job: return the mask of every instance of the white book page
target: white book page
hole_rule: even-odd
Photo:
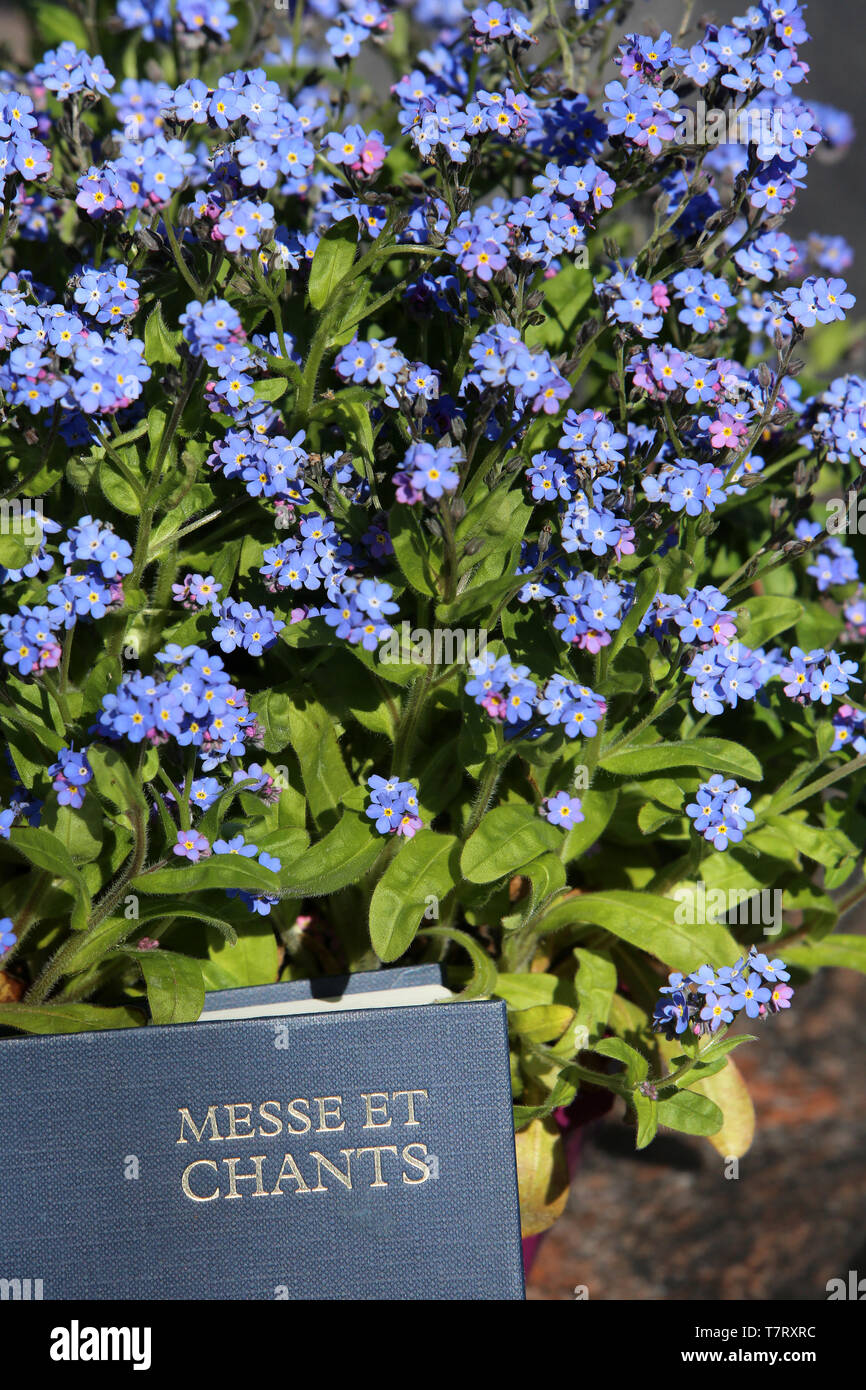
[[[242,1005],[203,1012],[198,1021],[206,1022],[248,1018],[275,1017],[300,1014],[431,1004],[453,998],[453,992],[438,983],[357,993],[339,996],[286,1000],[263,1004]]]

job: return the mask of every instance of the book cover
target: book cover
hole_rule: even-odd
[[[0,1098],[0,1276],[41,1281],[44,1299],[520,1299],[523,1282],[505,1009],[499,1000],[303,1012],[96,1033],[0,1040],[3,1089]]]

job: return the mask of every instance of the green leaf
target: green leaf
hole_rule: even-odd
[[[674,815],[668,810],[658,806],[651,802],[645,802],[639,809],[637,820],[638,826],[644,835],[655,835],[662,827],[682,818]]]
[[[289,384],[287,378],[283,377],[262,378],[254,383],[254,395],[257,400],[265,401],[271,403],[281,398],[286,392]]]
[[[839,917],[838,905],[827,895],[806,879],[802,879],[784,891],[784,910],[790,912],[801,911],[803,915],[803,927],[810,941],[817,941],[829,935],[836,925]]]
[[[105,457],[99,466],[99,485],[106,499],[117,510],[129,516],[140,516],[143,497],[124,476],[110,458]]]
[[[10,707],[0,706],[0,724],[5,727],[11,725],[18,729],[23,730],[44,747],[55,753],[64,745],[64,739],[37,721],[26,716],[18,709],[14,709]],[[41,758],[39,766],[41,770],[44,765],[45,759]]]
[[[644,781],[636,785],[636,789],[639,795],[644,798],[650,798],[664,807],[681,815],[686,799],[682,786],[673,779],[659,778]]]
[[[445,626],[462,622],[468,616],[478,614],[482,616],[485,622],[491,622],[500,606],[517,594],[526,582],[525,577],[516,578],[512,573],[502,578],[494,579],[475,586],[469,585],[453,603],[447,605],[441,604],[437,606],[436,612],[437,620]]]
[[[330,417],[336,416],[338,425],[343,431],[347,444],[353,452],[370,463],[374,462],[374,437],[368,406],[364,403],[345,399],[338,395],[331,401],[324,402]]]
[[[482,467],[475,485],[479,492],[458,526],[455,539],[458,555],[462,555],[458,568],[461,574],[467,569],[472,568],[472,585],[476,587],[493,580],[500,580],[513,574],[513,564],[532,514],[517,486],[507,491],[501,485],[489,491],[484,484]],[[465,549],[470,540],[481,547],[471,555],[465,555]],[[473,483],[467,491],[472,492]]]
[[[574,1019],[574,1011],[566,1005],[552,1004],[534,1006],[509,1013],[509,1027],[518,1038],[525,1042],[534,1043],[545,1043],[559,1039]]]
[[[143,873],[131,881],[130,891],[148,894],[192,894],[214,888],[224,889],[235,888],[255,894],[279,891],[282,877],[261,865],[255,860],[233,854],[216,856],[195,863],[162,868]]]
[[[450,940],[463,947],[469,955],[472,963],[472,975],[467,985],[456,998],[465,1001],[481,997],[488,997],[496,992],[497,974],[495,962],[475,939],[463,931],[452,928],[440,927],[422,928],[418,934],[444,940]]]
[[[804,613],[796,627],[796,644],[806,651],[821,648],[831,648],[839,635],[838,616],[820,602],[811,600],[804,603]]]
[[[311,701],[302,706],[291,700],[286,711],[291,737],[291,743],[298,758],[311,813],[317,821],[339,807],[355,785],[347,772],[336,736],[333,720],[321,705]]]
[[[866,974],[866,936],[850,935],[835,933],[819,941],[783,948],[785,961],[811,972],[826,967],[849,968]]]
[[[601,758],[600,766],[610,773],[622,776],[636,777],[677,767],[690,767],[711,770],[758,781],[762,779],[762,767],[751,752],[735,742],[716,738],[698,738],[677,742],[661,742],[649,745],[631,746],[610,752]]]
[[[201,964],[194,958],[160,948],[148,950],[124,949],[123,954],[136,961],[144,977],[152,1019],[155,1024],[187,1023],[196,1021],[201,1014],[205,993]]]
[[[209,840],[217,838],[223,822],[227,818],[231,804],[237,796],[243,799],[243,795],[255,782],[255,777],[247,777],[223,787],[196,826],[197,830]],[[306,846],[306,839],[301,844],[293,848],[293,855],[298,853]],[[258,836],[256,842],[262,848],[268,848]]]
[[[671,899],[644,892],[611,891],[604,893],[589,893],[577,895],[567,903],[571,922],[588,922],[600,926],[679,971],[690,972],[709,960],[734,962],[739,954],[738,944],[723,925],[708,923],[691,926],[680,924],[676,918],[680,905]]]
[[[83,876],[63,843],[56,836],[46,829],[19,828],[10,832],[9,843],[16,849],[32,864],[69,884],[76,903],[71,924],[74,929],[79,930],[85,928],[90,908],[90,899]]]
[[[567,864],[578,858],[599,839],[613,816],[619,794],[618,788],[607,788],[603,789],[592,789],[578,793],[584,820],[568,831],[561,853],[563,862]]]
[[[562,889],[567,881],[565,867],[559,856],[553,853],[546,853],[531,862],[524,870],[525,876],[529,878],[532,885],[531,911],[536,911],[551,896]]]
[[[331,302],[335,293],[352,266],[354,260],[358,234],[357,222],[351,216],[335,224],[322,236],[315,251],[310,269],[308,292],[310,303],[315,310],[322,310]]]
[[[182,336],[179,330],[173,332],[169,330],[163,318],[161,303],[157,298],[151,307],[144,331],[145,359],[149,365],[162,364],[177,366],[181,363],[178,348]]]
[[[416,592],[426,596],[438,595],[433,573],[438,572],[438,562],[431,553],[431,542],[424,534],[414,509],[398,502],[390,511],[388,525],[397,564],[407,581]]]
[[[330,894],[360,880],[373,865],[382,849],[382,839],[373,832],[369,820],[358,812],[345,811],[336,826],[321,840],[314,844],[297,859],[284,867],[281,878],[286,881],[288,894],[293,897],[308,897]]]
[[[588,1041],[602,1035],[607,1025],[617,984],[617,969],[609,955],[605,952],[591,951],[578,947],[574,951],[578,966],[575,983],[579,1004],[575,1029],[585,1028]]]
[[[407,950],[417,931],[432,897],[438,902],[454,888],[454,873],[451,866],[457,841],[456,837],[439,834],[430,830],[420,830],[414,837],[403,844],[376,886],[371,899],[369,917],[371,942],[379,958],[385,962],[396,960]]]
[[[568,1105],[574,1100],[577,1088],[564,1074],[560,1074],[544,1103],[537,1105],[517,1105],[513,1106],[515,1130],[519,1130],[534,1119],[544,1119],[559,1107]]]
[[[606,695],[626,693],[636,696],[651,684],[651,667],[645,648],[632,643],[622,650],[613,664],[609,668],[599,687],[599,692]]]
[[[556,850],[561,846],[560,831],[543,820],[533,808],[521,804],[496,807],[484,816],[479,826],[466,842],[461,858],[461,867],[464,877],[475,883],[487,883],[515,873],[543,853]]]
[[[725,1056],[742,1044],[753,1042],[758,1040],[756,1035],[743,1034],[731,1037],[723,1037],[700,1052],[701,1063],[711,1063]],[[688,1085],[689,1078],[685,1078]]]
[[[661,580],[660,570],[652,566],[641,572],[637,580],[633,603],[621,625],[615,632],[608,651],[608,663],[612,661],[626,642],[630,641],[658,591]]]
[[[150,811],[139,779],[131,770],[118,750],[101,744],[95,744],[88,752],[88,760],[94,774],[94,784],[101,796],[111,804],[124,812],[136,807],[146,815]]]
[[[589,270],[570,262],[559,273],[543,284],[545,297],[539,312],[544,315],[544,322],[529,327],[525,334],[525,341],[530,346],[540,345],[559,351],[565,342],[571,340],[580,311],[592,296],[593,290],[592,276]]]
[[[145,925],[172,918],[189,919],[202,922],[215,928],[232,944],[237,940],[237,934],[231,923],[210,913],[169,901],[165,903],[146,904],[135,919],[115,916],[105,918],[99,925],[84,936],[74,954],[65,961],[64,974],[77,973],[97,963],[133,934],[143,934],[142,929]]]
[[[564,984],[558,977],[545,973],[511,973],[503,972],[498,974],[494,994],[505,1000],[510,1007],[518,1010],[553,1002],[556,992]]]
[[[103,1008],[85,1004],[61,1004],[29,1005],[21,1003],[0,1003],[0,1027],[7,1027],[31,1034],[64,1034],[139,1026],[144,1022],[142,1015],[134,1009],[125,1007]]]
[[[733,1060],[729,1058],[724,1068],[714,1076],[699,1079],[691,1084],[690,1091],[699,1095],[719,1107],[723,1117],[721,1128],[708,1136],[715,1149],[725,1158],[738,1158],[745,1154],[751,1146],[755,1130],[755,1111],[747,1086]]]
[[[631,1102],[634,1108],[637,1120],[636,1148],[640,1150],[647,1147],[656,1136],[659,1121],[657,1101],[643,1095],[638,1092],[633,1095]]]
[[[689,1134],[708,1137],[717,1133],[722,1127],[724,1118],[721,1109],[712,1101],[692,1090],[676,1091],[673,1095],[659,1100],[657,1113],[659,1123],[669,1128]]]
[[[37,27],[47,47],[70,40],[78,50],[89,51],[88,35],[80,18],[64,5],[46,3],[42,0],[31,0]]]
[[[56,835],[76,863],[91,862],[99,857],[105,845],[106,830],[102,808],[96,797],[86,796],[82,808],[62,807],[52,798],[43,810],[40,826]]]
[[[647,1057],[619,1037],[611,1037],[598,1040],[592,1047],[592,1051],[606,1057],[622,1062],[625,1067],[625,1079],[627,1087],[631,1090],[647,1078],[649,1063]]]
[[[29,560],[31,553],[31,548],[27,543],[23,535],[12,532],[0,533],[0,566],[14,570],[22,568]]]
[[[64,974],[73,974],[84,970],[99,962],[114,948],[134,932],[140,929],[138,920],[115,917],[107,917],[97,927],[83,935],[76,950],[64,963]]]
[[[804,614],[803,605],[794,600],[772,595],[750,598],[739,606],[738,613],[743,616],[737,618],[737,635],[734,645],[740,642],[752,649],[766,646],[774,637],[798,623]]]
[[[567,1203],[569,1188],[569,1173],[562,1133],[553,1116],[542,1119],[533,1119],[514,1136],[517,1160],[521,1231],[524,1237],[538,1234],[552,1226],[562,1213]]]
[[[844,858],[857,854],[857,847],[841,829],[813,826],[793,815],[765,817],[768,824],[779,829],[784,837],[800,852],[816,862],[833,869]]]
[[[274,754],[280,753],[290,745],[291,739],[290,713],[291,709],[291,698],[288,685],[267,689],[256,694],[255,701],[257,720],[263,728],[263,746],[266,752]]]
[[[207,990],[266,984],[276,981],[279,968],[279,956],[277,942],[272,928],[267,919],[252,919],[238,937],[234,945],[223,939],[209,948],[208,959],[202,963],[202,977]]]
[[[206,483],[196,483],[190,487],[176,504],[169,503],[170,511],[157,526],[152,534],[148,549],[148,562],[160,555],[183,528],[185,523],[198,513],[203,512],[214,507],[214,498],[211,486]],[[225,580],[220,580],[215,572],[217,567],[216,561],[206,572],[214,572],[214,581],[223,583],[225,587],[230,587],[233,574],[229,574]],[[217,559],[223,560],[222,552]]]

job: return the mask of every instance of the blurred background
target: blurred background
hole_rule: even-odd
[[[861,1019],[866,1009],[866,979],[850,972],[825,971],[797,995],[794,1008],[760,1033],[760,1042],[738,1049],[737,1060],[755,1102],[757,1129],[754,1145],[740,1162],[737,1180],[725,1178],[723,1161],[706,1142],[678,1135],[660,1136],[645,1152],[634,1153],[632,1135],[615,1112],[586,1129],[581,1159],[566,1212],[541,1245],[530,1276],[527,1297],[538,1300],[571,1300],[576,1286],[587,1286],[589,1299],[754,1300],[826,1300],[826,1282],[855,1270],[866,1277],[866,1044]],[[866,251],[863,214],[866,185],[866,140],[859,138],[839,163],[810,160],[809,179],[784,227],[796,239],[815,232],[843,235],[855,250],[855,263],[844,275],[859,301],[855,317],[866,318]],[[862,70],[864,0],[812,0],[805,13],[812,40],[800,53],[811,66],[808,89],[799,93],[850,112],[861,137],[866,125],[866,91]],[[638,0],[627,28],[648,33],[665,27],[676,34],[683,10],[681,0]],[[726,0],[695,12],[698,21],[727,22],[746,11],[749,0]],[[866,915],[853,913],[845,921],[845,932],[866,930]]]

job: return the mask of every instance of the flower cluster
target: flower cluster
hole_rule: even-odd
[[[212,632],[212,637],[224,653],[229,654],[237,648],[241,648],[253,656],[260,656],[277,641],[278,634],[285,626],[284,622],[263,606],[257,607],[227,599],[223,602],[213,604],[211,612],[217,623]]]
[[[86,749],[78,752],[71,748],[65,748],[60,750],[57,760],[47,771],[53,780],[52,785],[58,796],[59,804],[79,808],[83,805],[84,797],[83,789],[93,779],[93,771],[88,761]]]
[[[69,288],[69,304],[58,301],[35,303],[29,282],[11,272],[0,283],[0,344],[13,349],[0,365],[0,385],[10,402],[34,416],[57,407],[63,409],[62,426],[70,438],[78,428],[88,429],[80,417],[114,414],[138,399],[152,372],[144,360],[144,341],[113,330],[104,338],[95,328],[87,326],[76,310],[82,307],[73,295],[83,289],[86,276],[72,279]],[[99,287],[98,299],[89,302],[90,289],[84,291],[98,322],[107,323],[123,317],[125,303],[120,290],[109,291]],[[107,308],[109,317],[99,317]]]
[[[97,716],[96,732],[101,738],[126,739],[134,745],[146,741],[155,746],[172,739],[181,747],[197,748],[204,771],[212,769],[229,757],[243,755],[246,741],[255,737],[255,722],[244,695],[228,678],[222,659],[195,645],[182,648],[173,643],[155,657],[162,670],[155,676],[134,675],[124,679],[115,691],[105,695]]]
[[[46,177],[51,173],[52,164],[49,150],[36,135],[38,120],[34,112],[34,102],[27,93],[8,92],[0,95],[0,194],[5,198],[18,181],[24,184]]]
[[[687,805],[685,809],[695,828],[717,850],[723,851],[732,843],[739,843],[750,822],[755,821],[755,813],[748,804],[751,799],[751,791],[740,786],[732,779],[724,779],[721,774],[715,774],[698,788],[695,802]]]
[[[418,812],[418,791],[412,783],[394,778],[386,779],[377,775],[371,775],[367,780],[370,799],[366,814],[380,834],[393,834],[411,839],[423,824]]]
[[[488,650],[483,657],[474,658],[470,663],[472,677],[465,686],[465,693],[494,720],[504,722],[518,732],[531,721],[536,726],[560,727],[569,740],[579,736],[594,737],[607,704],[588,687],[559,675],[552,676],[542,687],[531,678],[529,668],[524,665],[514,665],[506,655],[498,656]]]
[[[687,975],[677,972],[669,974],[667,985],[662,987],[653,1018],[653,1027],[670,1039],[688,1031],[698,1036],[716,1031],[733,1022],[735,1015],[741,1012],[750,1019],[763,1018],[790,1008],[794,990],[786,983],[791,975],[782,960],[769,958],[752,946],[747,956],[740,958],[734,966],[724,966],[717,970],[708,964]]]

